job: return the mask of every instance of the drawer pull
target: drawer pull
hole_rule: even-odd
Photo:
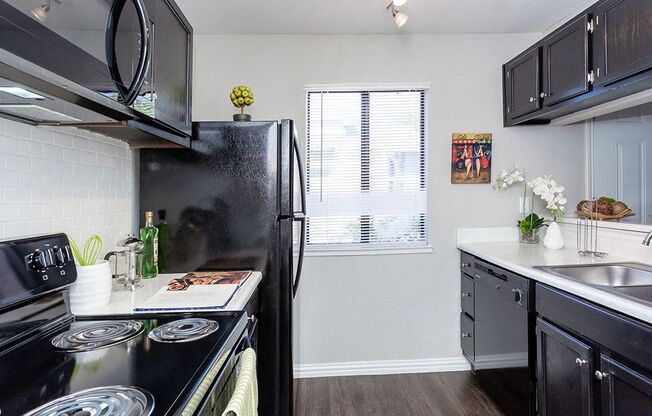
[[[462,297],[471,297],[471,294],[467,292],[462,292]]]
[[[462,338],[471,338],[471,334],[469,333],[463,333],[461,334]]]

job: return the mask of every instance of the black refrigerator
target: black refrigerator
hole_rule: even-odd
[[[140,151],[139,212],[165,209],[170,230],[167,272],[183,272],[205,270],[258,270],[264,274],[258,290],[258,371],[260,396],[259,413],[264,416],[290,416],[293,408],[292,327],[292,302],[298,288],[305,242],[305,198],[304,175],[295,126],[292,120],[264,122],[205,122],[193,123],[192,149],[144,149]]]

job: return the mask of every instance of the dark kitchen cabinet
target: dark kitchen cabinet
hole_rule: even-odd
[[[537,111],[541,108],[541,81],[540,77],[541,61],[541,48],[537,47],[525,53],[504,65],[504,85],[506,118],[509,120]]]
[[[652,88],[652,0],[601,0],[592,5],[503,66],[504,120],[505,126],[524,124],[545,124],[571,114],[580,113],[571,119],[577,121],[592,114],[579,112],[625,97],[633,95]],[[540,68],[537,59],[541,61]]]
[[[594,56],[596,80],[596,85],[607,85],[652,68],[652,2],[648,0],[609,0],[599,5],[595,11]]]
[[[543,42],[543,91],[540,95],[545,106],[551,106],[589,91],[591,86],[589,78],[589,14],[584,14],[564,26]]]
[[[595,377],[601,384],[601,415],[610,416],[652,415],[652,379],[605,355],[601,355],[600,362],[600,369],[595,371]]]
[[[190,134],[192,129],[191,122],[192,51],[192,28],[174,2],[167,0],[156,0],[156,17],[153,26],[153,60],[152,82],[155,92],[155,118],[178,130]]]
[[[539,416],[590,416],[592,412],[592,348],[578,339],[538,318],[537,321],[536,331],[537,337],[537,383],[539,410]]]
[[[593,406],[595,415],[610,416],[652,415],[652,356],[649,349],[652,344],[652,325],[633,319],[545,285],[536,284],[536,299],[538,347],[537,366],[538,374],[537,381],[540,415],[585,415],[584,410]],[[574,359],[577,365],[574,369],[571,364]]]

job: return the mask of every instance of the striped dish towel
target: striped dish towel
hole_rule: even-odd
[[[257,416],[258,398],[258,390],[256,370],[256,353],[252,348],[248,348],[241,354],[239,371],[234,392],[225,411],[222,414],[222,416]]]

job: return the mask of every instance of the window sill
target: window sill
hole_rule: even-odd
[[[395,255],[418,254],[429,254],[433,253],[433,246],[422,246],[424,247],[401,248],[389,248],[367,249],[337,249],[321,250],[317,249],[305,251],[305,257],[329,257],[352,256],[376,256]]]

